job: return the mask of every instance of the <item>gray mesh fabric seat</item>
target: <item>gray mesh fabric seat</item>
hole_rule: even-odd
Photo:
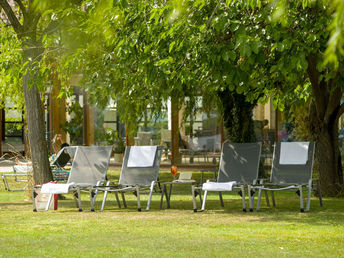
[[[93,187],[105,182],[106,175],[112,150],[112,146],[107,146],[103,147],[97,146],[78,146],[76,149],[74,158],[72,163],[72,167],[66,184],[57,184],[49,183],[34,188],[41,188],[41,192],[51,194],[45,210],[49,208],[53,195],[62,193],[73,192],[78,204],[79,211],[82,211],[80,191],[82,190],[86,190],[90,193],[91,209],[93,211],[94,200],[97,192],[94,193]],[[35,199],[37,194],[33,191],[33,208],[36,212]]]
[[[311,192],[313,189],[313,185],[312,174],[315,146],[314,142],[279,142],[275,144],[270,182],[256,187],[255,188],[259,190],[257,205],[257,211],[260,207],[261,194],[263,190],[270,191],[277,191],[298,189],[296,190],[300,197],[300,209],[302,213],[304,211],[303,198],[303,188],[305,187],[308,191],[306,211],[309,211],[310,207],[310,202]],[[322,201],[319,182],[318,180],[316,186],[319,197],[321,207],[322,205]]]
[[[108,181],[105,188],[99,187],[97,190],[104,191],[104,195],[102,204],[101,211],[104,209],[108,192],[114,192],[119,208],[121,205],[118,197],[118,193],[121,193],[124,206],[127,207],[124,195],[125,192],[131,192],[135,194],[137,198],[138,211],[141,211],[140,195],[140,191],[149,190],[149,196],[146,209],[148,211],[150,207],[151,199],[155,186],[158,181],[158,176],[163,148],[163,146],[127,146],[125,152],[120,176],[119,183]]]
[[[224,142],[221,155],[217,182],[210,182],[208,179],[207,183],[203,184],[201,188],[204,192],[204,196],[201,211],[205,210],[207,195],[208,191],[215,191],[219,192],[220,201],[223,208],[224,205],[221,192],[226,191],[241,190],[243,209],[243,211],[246,211],[245,195],[245,185],[248,189],[250,211],[253,211],[253,201],[251,195],[251,186],[257,181],[260,156],[261,152],[261,143],[232,143]],[[195,191],[196,187],[193,187],[192,191],[193,195],[194,211],[197,212]]]

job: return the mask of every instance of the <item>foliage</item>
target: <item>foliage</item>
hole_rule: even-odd
[[[20,42],[14,33],[12,28],[0,23],[0,108],[5,108],[5,103],[9,101],[16,104],[16,107],[23,108],[24,104],[24,98],[22,89],[22,85],[23,67],[22,68],[23,63],[22,56],[20,50]]]
[[[81,145],[82,143],[83,137],[82,139],[83,131],[83,111],[78,101],[74,101],[67,107],[67,111],[70,116],[70,120],[65,122],[65,124],[61,126],[61,129],[68,133],[70,136],[71,144],[74,145]]]
[[[109,145],[113,145],[114,147],[114,153],[124,153],[125,149],[125,143],[123,137],[120,136],[119,133],[111,128],[106,128],[106,140]]]

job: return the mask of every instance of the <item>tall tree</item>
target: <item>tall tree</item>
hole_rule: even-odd
[[[28,131],[28,137],[30,144],[32,159],[34,174],[34,181],[38,184],[52,180],[49,163],[47,146],[45,138],[45,133],[43,108],[40,91],[42,87],[38,84],[39,78],[38,65],[42,57],[43,49],[41,38],[38,30],[41,14],[37,12],[33,5],[33,1],[26,2],[19,0],[13,2],[11,1],[1,0],[0,5],[2,11],[6,16],[8,21],[11,25],[18,39],[21,43],[23,63],[25,65],[25,69],[22,80],[22,85],[24,93]]]
[[[86,14],[88,19],[79,28],[75,27],[75,35],[83,33],[88,42],[72,54],[72,62],[62,55],[59,64],[68,64],[82,72],[91,97],[96,101],[106,103],[105,99],[109,96],[117,99],[125,119],[133,119],[144,112],[148,104],[158,113],[163,101],[172,96],[181,100],[188,98],[191,106],[196,100],[196,96],[202,95],[207,103],[219,103],[219,96],[229,104],[229,94],[244,94],[246,98],[235,98],[241,102],[238,106],[243,107],[247,101],[253,105],[247,105],[248,115],[257,101],[263,101],[274,92],[274,106],[283,109],[284,101],[307,96],[312,104],[309,113],[311,134],[318,143],[316,154],[323,192],[329,195],[336,195],[342,185],[341,166],[337,140],[338,132],[338,119],[344,109],[340,101],[342,97],[342,62],[327,63],[325,54],[331,34],[327,29],[334,22],[332,14],[338,12],[329,1],[239,1],[212,1],[208,0],[188,1],[104,1],[87,2]],[[339,50],[335,57],[342,61],[342,56]],[[226,106],[219,105],[224,111]],[[243,129],[245,123],[238,128]],[[232,114],[225,111],[224,115]]]

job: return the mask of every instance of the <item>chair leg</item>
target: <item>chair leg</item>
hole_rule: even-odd
[[[170,208],[170,200],[172,192],[172,184],[170,184],[168,196],[169,201],[168,199],[168,208]]]
[[[77,191],[73,191],[73,197],[75,202],[76,208],[80,207],[78,205],[78,195]]]
[[[96,197],[96,192],[93,192],[93,190],[91,187],[89,190],[90,200],[90,202],[91,206],[90,211],[94,212],[95,211],[94,209],[94,205]]]
[[[200,204],[202,204],[202,188],[200,188],[198,193],[200,194],[198,194],[200,199]]]
[[[222,196],[222,192],[218,192],[220,201],[221,207],[224,207],[223,197]]]
[[[10,191],[7,181],[6,176],[4,175],[2,175],[3,182],[4,184],[5,190]]]
[[[303,198],[303,194],[302,185],[299,185],[298,189],[299,187],[300,197],[300,211],[303,212],[304,212]]]
[[[318,179],[317,182],[317,190],[320,203],[320,206],[323,207],[322,197],[320,185],[320,181]]]
[[[168,210],[170,207],[170,201],[171,189],[172,185],[170,185],[169,191],[169,195],[167,191],[167,187],[168,186],[164,185],[164,189],[166,200]]]
[[[115,192],[115,197],[119,208],[121,208],[121,204],[119,199],[118,192],[115,191],[114,194]]]
[[[241,185],[242,199],[243,211],[246,212],[246,208],[245,195],[245,190],[244,185]]]
[[[266,203],[269,208],[270,206],[270,204],[268,195],[268,191],[264,191],[265,195]]]
[[[47,204],[45,208],[45,211],[48,211],[50,206],[51,202],[53,199],[54,194],[50,194],[48,200]]]
[[[154,190],[155,184],[157,182],[153,181],[151,183],[149,196],[147,204],[146,211],[149,211],[151,202],[152,195]]]
[[[125,198],[124,192],[121,192],[123,204],[125,208],[127,208],[127,204]]]
[[[258,211],[260,207],[261,198],[262,190],[260,187],[258,193],[258,197],[256,211]]]
[[[195,192],[195,187],[193,184],[191,187],[193,202],[193,208],[194,212],[197,212],[197,206]]]
[[[81,196],[80,188],[78,187],[77,187],[78,201],[78,205],[80,213],[82,211]]]
[[[105,206],[107,196],[108,192],[107,190],[107,186],[109,186],[110,182],[108,181],[105,188],[103,199],[100,211],[103,211]]]
[[[140,197],[139,187],[140,186],[136,185],[136,189],[137,199],[138,211],[141,212],[141,208]]]
[[[165,188],[163,186],[161,192],[160,208],[161,209],[162,209],[163,201],[165,192]]]
[[[204,195],[202,204],[201,209],[201,211],[204,211],[205,209],[206,204],[207,194],[208,191],[204,191]]]
[[[36,194],[34,187],[32,190],[32,195],[33,207],[33,211],[36,212],[37,212],[36,201],[35,197],[36,199],[37,195],[37,192]]]
[[[309,211],[310,209],[310,202],[312,187],[312,180],[310,180],[307,187],[308,189],[307,200],[306,207],[306,211]]]
[[[275,192],[271,191],[271,195],[273,206],[274,207],[276,207],[276,205],[274,193]]]
[[[254,198],[252,193],[251,192],[251,185],[248,185],[248,190],[249,204],[249,211],[252,212],[253,212],[253,198]]]

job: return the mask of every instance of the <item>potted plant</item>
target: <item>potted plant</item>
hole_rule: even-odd
[[[107,128],[106,131],[107,132],[106,136],[106,140],[109,145],[113,145],[114,159],[114,161],[118,163],[122,163],[125,149],[125,143],[123,137],[120,136],[118,132],[119,131],[114,130],[111,128]]]

